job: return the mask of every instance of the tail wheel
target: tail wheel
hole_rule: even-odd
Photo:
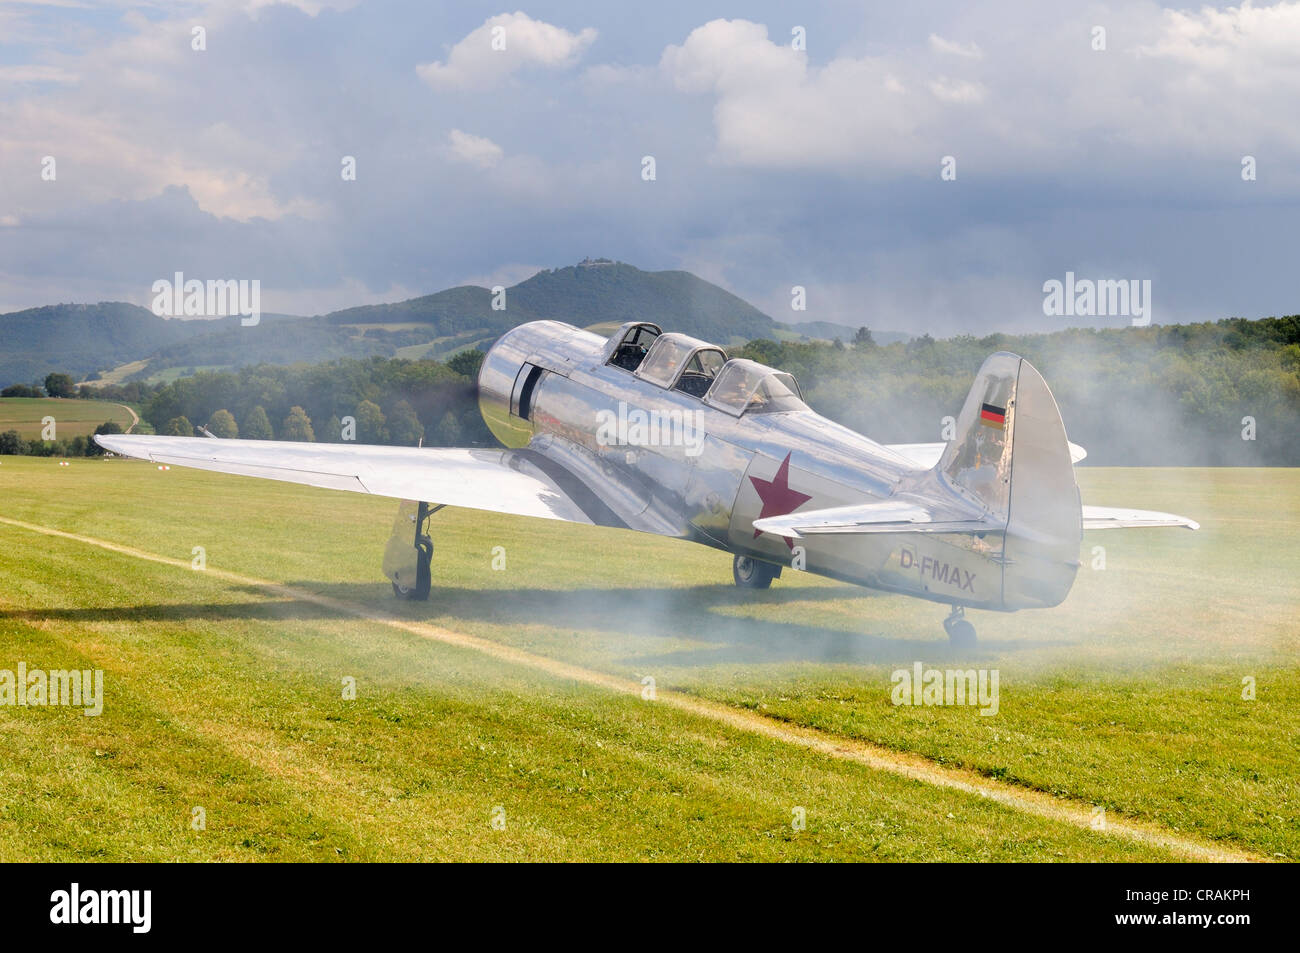
[[[977,643],[976,633],[972,623],[963,619],[955,622],[948,629],[950,644],[953,648],[962,650],[974,648]]]
[[[744,556],[736,556],[733,560],[733,577],[736,585],[741,588],[758,589],[766,589],[770,587],[772,580],[779,575],[779,567]]]
[[[976,631],[973,625],[964,618],[964,608],[960,606],[954,606],[953,611],[943,624],[949,638],[951,647],[960,650],[966,650],[974,648],[977,643]]]

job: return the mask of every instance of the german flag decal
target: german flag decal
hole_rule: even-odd
[[[1005,408],[998,407],[983,402],[980,415],[981,423],[985,425],[999,429],[1005,429],[1006,423]]]

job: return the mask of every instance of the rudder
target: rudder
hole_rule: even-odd
[[[935,470],[958,493],[985,508],[989,517],[1005,524],[1001,557],[1003,609],[1057,606],[1069,592],[1077,572],[1082,531],[1080,499],[1064,425],[1053,395],[1038,370],[1017,355],[1000,351],[984,361],[957,420],[955,439],[948,445]]]

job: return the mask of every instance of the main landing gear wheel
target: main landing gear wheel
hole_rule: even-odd
[[[434,547],[431,537],[424,531],[430,516],[439,509],[441,505],[431,507],[426,503],[420,502],[415,521],[414,546],[416,553],[416,569],[414,586],[406,587],[392,581],[393,593],[399,598],[415,601],[428,601],[431,588],[431,563]]]
[[[733,560],[733,577],[736,585],[741,588],[758,589],[766,589],[770,587],[772,580],[780,575],[780,567],[744,556],[735,556]]]
[[[974,626],[964,618],[964,608],[960,606],[955,606],[952,612],[943,624],[949,638],[951,647],[958,649],[969,649],[975,647],[977,640]]]
[[[409,588],[401,586],[396,582],[392,583],[394,594],[399,598],[416,601],[428,601],[431,589],[431,562],[433,551],[433,543],[429,536],[422,534],[418,537],[416,544],[417,554],[417,570],[415,586]]]

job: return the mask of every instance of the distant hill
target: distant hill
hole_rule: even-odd
[[[851,338],[854,329],[822,322],[783,325],[726,290],[685,271],[650,272],[606,259],[587,260],[576,265],[543,271],[505,290],[505,309],[494,310],[491,290],[467,285],[396,303],[356,307],[316,317],[264,316],[259,326],[241,327],[238,317],[188,321],[161,319],[146,309],[129,304],[59,305],[0,316],[0,386],[37,379],[56,369],[79,377],[116,370],[111,379],[168,378],[205,368],[234,368],[259,363],[315,363],[347,357],[379,356],[442,359],[463,348],[488,345],[507,329],[537,319],[556,319],[582,327],[645,320],[727,346],[760,337],[785,340]]]
[[[162,344],[181,340],[207,330],[193,322],[170,321],[156,316],[144,308],[120,302],[102,302],[97,304],[59,304],[0,315],[0,384],[23,383],[42,378],[52,371],[64,371],[79,376],[137,359],[153,352]]]
[[[207,320],[187,320],[160,318],[144,307],[122,302],[102,302],[95,304],[56,304],[0,315],[0,386],[41,380],[52,371],[67,372],[80,379],[132,362],[144,360],[159,351],[196,338],[207,339],[239,325],[239,316]],[[280,322],[299,318],[274,314],[262,314],[262,325],[268,327]]]

